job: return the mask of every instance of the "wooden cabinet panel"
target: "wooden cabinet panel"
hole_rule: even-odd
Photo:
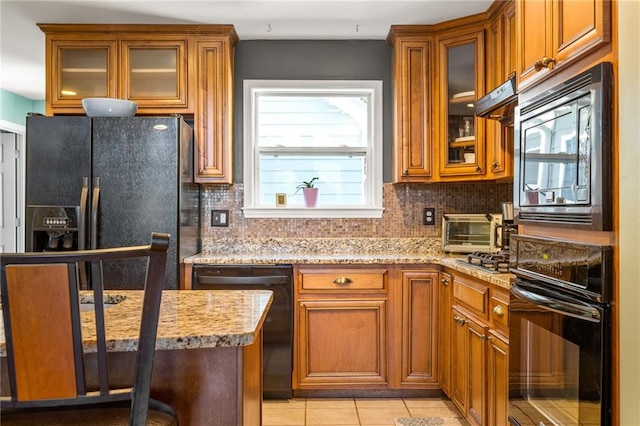
[[[232,126],[233,120],[233,49],[230,36],[218,39],[208,40],[202,40],[197,43],[196,79],[198,83],[195,119],[196,132],[195,181],[199,183],[231,183],[233,178]]]
[[[450,317],[451,343],[451,362],[450,391],[449,395],[451,399],[462,413],[466,416],[468,405],[468,366],[469,354],[466,323],[467,318],[454,306]]]
[[[475,117],[473,108],[469,107],[476,99],[484,94],[485,86],[485,52],[484,30],[480,25],[471,26],[464,33],[443,34],[438,37],[438,103],[437,116],[439,117],[437,142],[438,158],[438,174],[440,180],[466,180],[483,177],[487,171],[485,165],[486,159],[484,121]]]
[[[437,383],[438,379],[437,368],[437,340],[438,300],[437,295],[439,274],[436,272],[404,270],[402,274],[402,321],[403,325],[402,342],[401,385],[432,383]]]
[[[455,277],[453,285],[453,294],[457,301],[461,302],[473,310],[482,318],[488,319],[489,293],[489,285],[481,282],[458,276]]]
[[[611,41],[611,1],[595,0],[517,0],[516,14],[519,39],[517,43],[518,79],[518,87],[519,91],[543,79],[555,70],[574,62]]]
[[[386,389],[388,385],[388,328],[389,296],[387,292],[388,268],[376,268],[356,266],[316,265],[294,266],[294,274],[296,281],[295,301],[296,305],[294,332],[294,389],[307,390],[366,389]]]
[[[298,323],[298,359],[298,389],[313,388],[352,388],[361,385],[373,385],[377,387],[386,387],[387,382],[386,371],[387,358],[386,353],[386,300],[303,300],[299,302],[298,309],[299,318]]]
[[[509,321],[509,292],[503,289],[491,288],[490,309],[490,314],[492,327],[497,329],[505,335],[508,335]]]
[[[535,63],[547,55],[551,55],[552,44],[551,33],[550,29],[552,24],[551,11],[551,2],[548,0],[517,0],[517,6],[516,15],[519,39],[517,43],[518,78],[518,88],[521,89],[526,80],[542,78],[544,74],[549,72],[548,68],[536,70]]]
[[[155,36],[151,39],[125,38],[120,42],[119,97],[138,103],[138,110],[144,114],[146,108],[152,109],[157,108],[187,109],[189,105],[188,92],[188,75],[187,40],[184,36],[175,38],[159,38]]]
[[[433,145],[432,135],[433,129],[431,114],[432,84],[432,37],[415,37],[396,37],[394,46],[393,61],[394,87],[394,152],[396,157],[393,164],[393,182],[426,182],[432,178]]]
[[[449,349],[440,348],[441,354],[448,350],[450,362],[448,395],[472,425],[508,425],[507,405],[508,401],[509,366],[508,324],[509,290],[504,288],[446,269],[453,278],[453,290],[449,321],[449,341],[440,336],[440,345],[449,343]],[[558,358],[544,353],[535,366],[536,370],[541,372]],[[542,348],[541,352],[553,350]],[[545,380],[550,381],[547,373]],[[441,334],[444,329],[441,324]]]
[[[475,320],[464,312],[465,311],[454,306],[452,310],[452,339],[451,356],[452,360],[451,383],[451,399],[472,424],[483,425],[486,417],[486,346],[488,330],[488,326]]]
[[[553,12],[554,20],[552,24],[556,30],[553,41],[556,62],[560,65],[590,49],[610,41],[611,37],[611,0],[553,0]]]
[[[486,401],[487,397],[486,390],[486,347],[488,327],[485,325],[475,321],[469,317],[466,323],[468,344],[468,377],[469,378],[467,411],[468,419],[472,424],[481,425],[485,424],[486,414]]]
[[[439,292],[439,315],[438,319],[439,327],[438,361],[439,377],[439,382],[441,389],[448,395],[452,394],[450,385],[451,379],[451,330],[452,324],[450,316],[451,316],[453,278],[450,274],[442,272],[440,275]]]
[[[386,289],[387,285],[387,269],[373,269],[361,270],[332,268],[320,271],[301,268],[300,272],[302,275],[302,285],[301,290],[361,291],[362,290],[373,290],[378,292]]]
[[[508,417],[509,355],[508,341],[491,331],[488,347],[487,364],[487,419],[486,424],[496,426],[509,426]]]
[[[505,82],[516,69],[515,54],[515,2],[511,1],[505,5],[491,21],[487,37],[487,56],[492,59],[487,62],[487,79],[488,89],[493,89]],[[513,126],[505,126],[498,120],[486,120],[486,132],[487,170],[488,175],[494,179],[511,179],[513,175],[513,155],[514,131]]]
[[[89,39],[64,37],[48,37],[46,45],[46,94],[45,104],[48,116],[55,111],[73,112],[82,110],[81,99],[88,97],[117,97],[118,92],[117,81],[117,54],[118,50],[116,40],[99,37]]]

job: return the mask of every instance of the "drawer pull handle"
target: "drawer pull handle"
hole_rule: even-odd
[[[337,277],[333,282],[334,284],[341,285],[347,285],[353,283],[353,282],[350,278],[346,277]]]
[[[498,316],[502,317],[504,314],[504,310],[502,306],[500,305],[496,305],[493,309],[493,313],[497,315]]]

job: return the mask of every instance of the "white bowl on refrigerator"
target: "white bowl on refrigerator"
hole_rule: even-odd
[[[137,111],[137,103],[127,100],[112,98],[82,98],[82,104],[87,116],[94,117],[131,117],[135,115]]]

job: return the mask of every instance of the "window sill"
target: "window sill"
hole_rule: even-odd
[[[342,208],[336,207],[328,208],[280,207],[243,207],[244,218],[382,218],[383,208],[368,207],[358,208]]]

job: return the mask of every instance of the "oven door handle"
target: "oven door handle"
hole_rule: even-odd
[[[575,318],[595,322],[601,322],[601,316],[598,310],[587,305],[581,305],[552,298],[528,291],[524,289],[516,283],[511,283],[511,290],[516,296],[533,303],[545,309]]]

